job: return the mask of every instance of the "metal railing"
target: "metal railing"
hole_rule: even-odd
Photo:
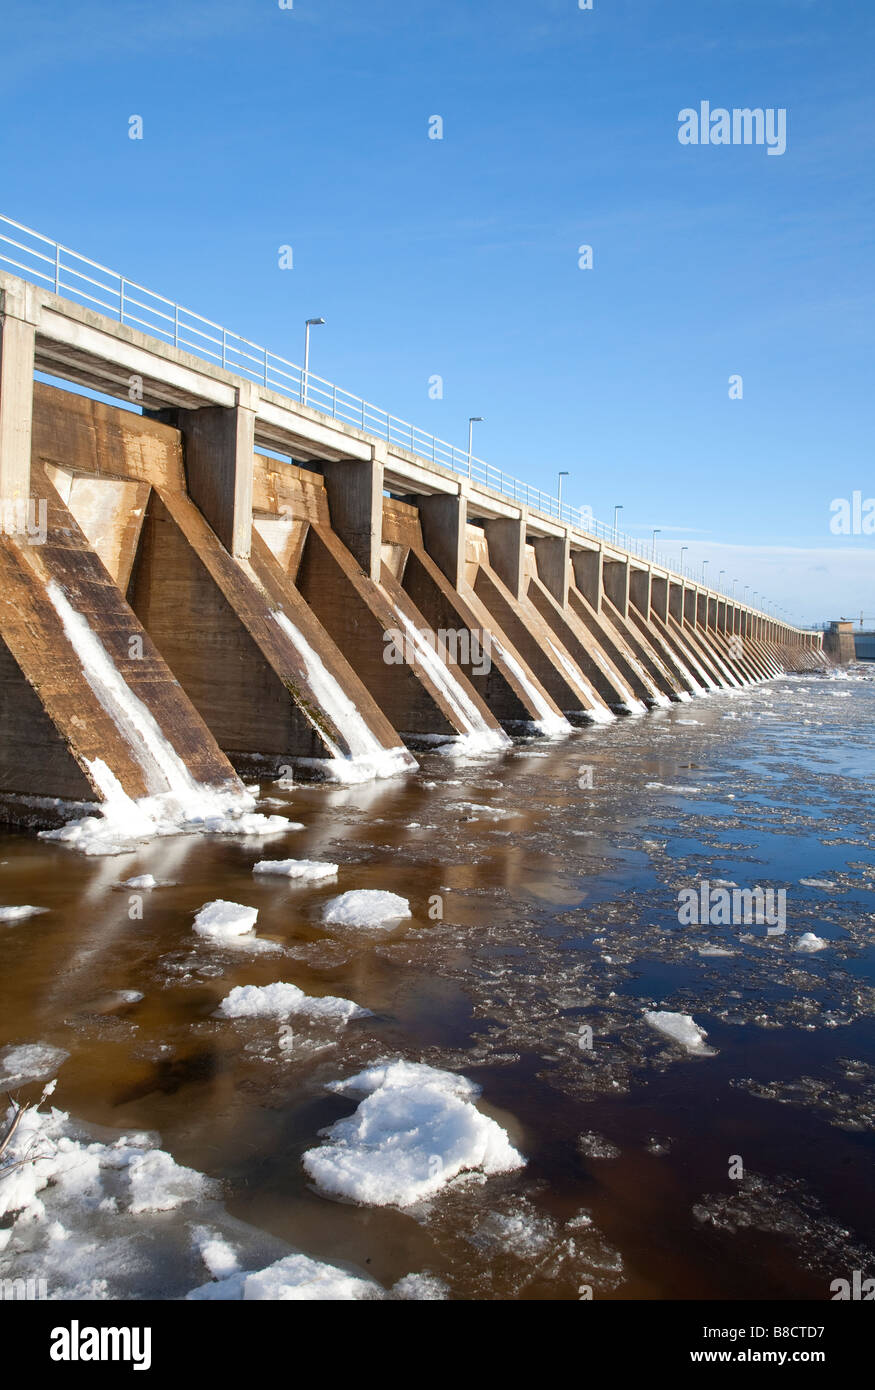
[[[20,223],[0,214],[0,264],[11,267],[26,279],[197,356],[334,419],[404,449],[421,459],[482,483],[507,498],[610,543],[716,592],[715,585],[655,550],[651,542],[626,534],[594,518],[589,508],[578,508],[423,430],[261,346]],[[731,598],[726,586],[719,591]]]

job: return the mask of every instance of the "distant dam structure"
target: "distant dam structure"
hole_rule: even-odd
[[[500,750],[517,734],[567,735],[576,724],[598,723],[827,664],[820,633],[795,628],[674,570],[644,546],[256,346],[5,218],[0,221],[0,307],[0,819],[10,824],[48,828],[69,819],[71,806],[149,806],[186,823],[214,819],[245,800],[243,777],[319,776],[348,783],[413,770],[417,746]],[[81,394],[81,387],[120,400],[113,406]]]

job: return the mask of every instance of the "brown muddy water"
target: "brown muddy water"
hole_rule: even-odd
[[[0,905],[34,904],[48,911],[0,926],[0,1050],[39,1043],[65,1052],[52,1102],[107,1143],[121,1133],[152,1131],[175,1160],[218,1181],[206,1216],[196,1205],[124,1222],[106,1202],[57,1223],[56,1244],[69,1240],[69,1282],[54,1259],[51,1294],[81,1293],[96,1270],[104,1280],[88,1296],[177,1297],[211,1278],[196,1252],[200,1221],[245,1251],[244,1268],[258,1268],[294,1249],[389,1287],[411,1273],[432,1275],[451,1299],[577,1299],[587,1287],[596,1299],[829,1299],[831,1280],[875,1273],[875,1215],[871,1198],[875,1085],[875,854],[871,792],[875,770],[875,673],[857,667],[848,678],[800,677],[706,699],[469,762],[428,751],[416,775],[361,787],[262,785],[263,811],[286,814],[306,828],[260,841],[174,836],[119,856],[92,859],[27,834],[0,835]],[[325,1128],[358,1104],[325,1088],[377,1062],[397,1057],[460,1073],[482,1087],[478,1108],[498,1121],[527,1162],[514,1172],[452,1184],[408,1210],[332,1200],[314,1188],[300,1161]],[[677,894],[703,880],[786,889],[786,933],[768,935],[763,926],[680,924]],[[228,1020],[214,1013],[232,986],[289,981],[310,995],[342,995],[373,1012],[348,1023],[267,1019]],[[384,888],[408,899],[414,916],[387,933],[326,928],[321,910],[338,892]],[[269,954],[212,945],[192,932],[194,913],[217,898],[258,907],[257,935],[279,948]],[[251,874],[257,859],[294,857],[337,862],[338,878],[313,884]],[[650,1009],[688,1013],[707,1034],[707,1052],[693,1056],[645,1021]],[[11,1216],[0,1217],[0,1274],[40,1274],[40,1259],[22,1238],[2,1240]],[[135,895],[121,881],[152,873],[160,886]],[[828,943],[814,954],[794,949],[806,931]]]

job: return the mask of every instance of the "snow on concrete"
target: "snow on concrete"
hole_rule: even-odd
[[[614,722],[616,718],[615,714],[604,706],[596,695],[592,687],[580,670],[548,637],[548,642],[554,656],[568,677],[573,687],[584,691],[589,700],[589,704],[585,709],[592,722],[603,724]]]
[[[254,812],[255,799],[235,780],[222,787],[210,787],[197,783],[147,707],[131,690],[104,646],[55,581],[50,581],[46,590],[95,696],[113,721],[142,771],[148,794],[136,801],[128,796],[106,763],[97,758],[86,765],[103,798],[100,816],[88,816],[59,830],[42,832],[43,838],[54,839],[87,854],[117,854],[153,836],[197,831],[226,834],[273,834],[286,831],[289,823],[281,816],[266,817]]]
[[[550,737],[560,737],[572,732],[572,727],[568,720],[553,711],[544,695],[539,691],[522,666],[503,646],[493,633],[492,645],[498,656],[508,667],[524,690],[529,702],[536,712],[535,726],[544,735]]]
[[[346,742],[350,755],[345,755],[322,728],[319,732],[331,753],[330,759],[314,760],[331,779],[347,783],[354,783],[390,777],[416,768],[416,762],[403,746],[385,748],[372,731],[361,713],[300,631],[281,610],[275,610],[272,616],[289,639],[304,662],[309,686],[320,707],[329,717]]]
[[[473,1103],[480,1089],[467,1078],[420,1063],[395,1061],[370,1068],[344,1081],[332,1083],[329,1088],[339,1094],[364,1097],[353,1115],[322,1131],[327,1143],[304,1153],[303,1164],[310,1177],[326,1193],[370,1205],[406,1207],[432,1195],[462,1173],[500,1174],[523,1167],[525,1160],[510,1143],[507,1133],[492,1119],[482,1114]]]
[[[267,1018],[286,1018],[293,1015],[304,1015],[317,1019],[339,1020],[344,1023],[353,1018],[369,1016],[371,1012],[344,998],[332,996],[316,997],[308,996],[298,987],[289,983],[278,982],[263,986],[236,986],[220,1003],[218,1011],[223,1017],[236,1019]]]
[[[509,747],[512,741],[502,729],[491,727],[463,687],[450,664],[444,661],[438,652],[405,613],[393,604],[396,614],[413,649],[415,655],[432,682],[439,690],[451,708],[464,736],[466,752],[485,751]]]
[[[399,895],[382,890],[351,890],[331,899],[324,908],[323,919],[327,924],[369,929],[391,929],[401,920],[408,918],[412,915],[408,901]]]
[[[706,1031],[696,1024],[691,1016],[682,1013],[661,1010],[657,1011],[644,1010],[644,1019],[654,1029],[677,1043],[690,1053],[705,1056],[714,1055],[714,1051],[705,1045]]]
[[[261,875],[277,875],[292,879],[319,880],[336,876],[339,866],[330,862],[293,859],[284,860],[266,860],[257,862],[253,868],[253,873]]]

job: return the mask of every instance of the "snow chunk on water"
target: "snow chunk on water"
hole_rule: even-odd
[[[390,929],[399,921],[412,916],[408,901],[399,895],[390,892],[377,890],[351,890],[330,900],[324,911],[324,921],[331,924],[372,929]]]
[[[809,931],[799,937],[794,946],[794,951],[802,953],[815,953],[828,947],[828,941]]]
[[[234,987],[219,1006],[218,1012],[226,1018],[284,1018],[294,1014],[304,1014],[316,1018],[338,1019],[344,1022],[356,1017],[371,1016],[371,1012],[344,998],[332,996],[316,997],[308,996],[298,987],[289,983],[277,982],[262,987],[250,985]]]
[[[647,1023],[657,1031],[670,1038],[691,1053],[702,1055],[714,1055],[713,1050],[705,1046],[704,1040],[707,1036],[706,1032],[694,1022],[692,1016],[670,1011],[658,1011],[644,1010],[644,1017]]]
[[[154,876],[149,873],[133,877],[123,882],[121,886],[130,888],[143,890],[156,888],[158,883]]]
[[[461,1172],[478,1171],[488,1175],[508,1172],[524,1166],[525,1160],[512,1146],[505,1131],[493,1120],[477,1111],[473,1103],[480,1089],[467,1078],[422,1064],[397,1061],[367,1069],[346,1081],[333,1083],[329,1089],[342,1094],[365,1096],[354,1114],[322,1131],[329,1142],[303,1154],[304,1167],[319,1187],[329,1193],[372,1205],[406,1207],[437,1192]]]
[[[6,1047],[0,1054],[0,1089],[10,1090],[31,1082],[45,1078],[53,1074],[70,1055],[65,1050],[41,1043]]]
[[[37,914],[45,913],[49,909],[30,905],[22,905],[18,906],[0,906],[0,923],[15,923]]]
[[[258,915],[258,909],[223,900],[216,900],[203,906],[196,915],[194,921],[194,931],[200,935],[217,940],[234,939],[252,932]]]
[[[339,865],[321,861],[288,859],[284,860],[267,860],[256,863],[253,868],[253,874],[271,874],[296,879],[318,880],[335,876],[338,872]]]
[[[373,1281],[352,1275],[337,1267],[314,1260],[302,1254],[293,1254],[277,1261],[260,1271],[240,1271],[220,1280],[206,1284],[190,1292],[186,1298],[195,1301],[211,1300],[276,1301],[345,1301],[380,1298],[384,1296],[381,1287]]]
[[[177,1164],[170,1154],[159,1149],[152,1149],[133,1158],[128,1164],[130,1199],[129,1211],[133,1214],[171,1210],[187,1202],[202,1199],[213,1186],[204,1175],[192,1169]]]
[[[827,890],[833,889],[837,886],[833,881],[814,878],[801,878],[799,881],[801,885],[815,887]]]

